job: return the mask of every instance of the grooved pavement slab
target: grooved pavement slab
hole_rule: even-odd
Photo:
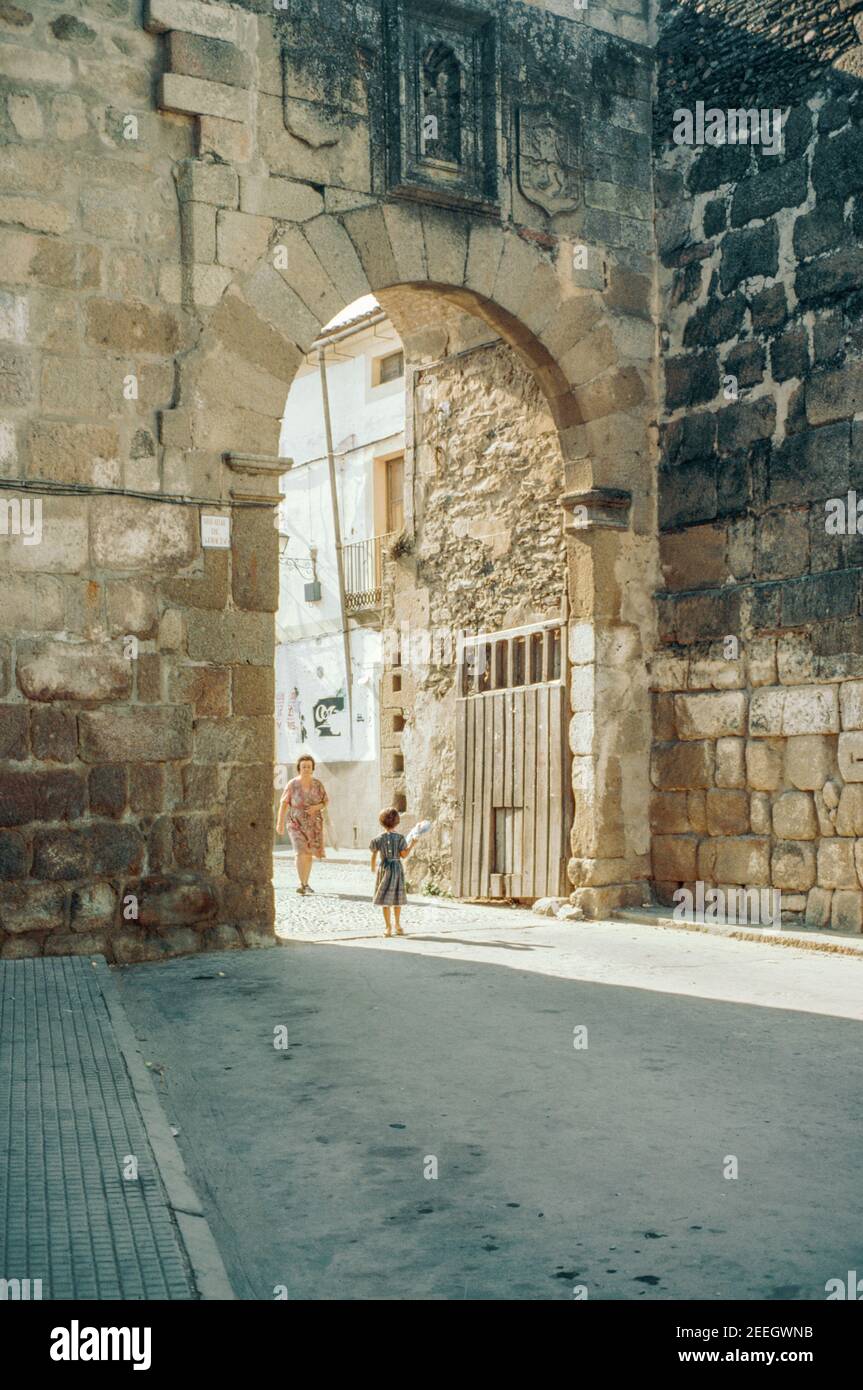
[[[191,1299],[197,1296],[122,1054],[115,1035],[99,978],[105,964],[78,957],[0,963],[0,1153],[0,1278],[42,1280],[43,1299]],[[123,1176],[133,1168],[129,1158],[137,1159],[137,1179]]]

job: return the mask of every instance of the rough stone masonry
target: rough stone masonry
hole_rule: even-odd
[[[856,3],[737,6],[729,0],[711,0],[698,8],[664,4],[660,16],[654,132],[664,380],[659,468],[659,525],[663,591],[658,598],[660,646],[653,665],[652,841],[654,890],[667,903],[680,883],[767,886],[781,890],[784,919],[848,933],[863,930],[863,641],[861,570],[863,535],[856,530],[855,490],[863,497],[863,51],[863,11]],[[766,108],[784,113],[782,149],[777,155],[743,144],[686,149],[670,139],[674,112],[698,97],[709,108]]]
[[[523,393],[502,353],[533,375],[530,418],[548,420],[557,440],[520,442],[543,476],[533,491],[513,475],[503,493],[533,514],[542,542],[541,574],[501,553],[478,523],[470,476],[428,477],[437,441],[421,419],[406,464],[423,476],[415,525],[427,547],[443,488],[461,490],[465,577],[501,562],[508,612],[568,597],[572,676],[572,900],[589,916],[693,880],[783,886],[791,911],[860,931],[863,819],[855,804],[861,700],[859,574],[854,541],[819,530],[819,507],[856,485],[860,397],[860,51],[853,4],[844,8],[703,3],[650,12],[641,0],[590,6],[510,0],[292,0],[11,3],[0,0],[0,952],[5,956],[102,951],[118,962],[272,940],[272,677],[280,418],[295,368],[325,322],[360,294],[375,292],[401,332],[410,369],[428,369],[428,333],[467,314],[480,319],[489,345],[457,383],[469,396],[479,363],[499,393]],[[753,149],[684,149],[671,144],[672,110],[695,99],[750,104],[789,107],[784,150],[773,162]],[[202,519],[228,521],[228,548],[202,546]],[[444,586],[428,563],[430,610]],[[495,617],[477,583],[476,620]],[[559,532],[548,529],[556,473]],[[447,384],[429,375],[428,402]]]

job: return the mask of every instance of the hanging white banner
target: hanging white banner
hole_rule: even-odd
[[[325,763],[363,761],[375,761],[377,757],[377,694],[380,652],[379,633],[353,630],[350,636],[353,667],[353,737],[349,725],[349,712],[345,684],[343,640],[340,634],[329,634],[278,645],[276,649],[276,702],[277,758],[280,763],[293,764],[303,751]]]

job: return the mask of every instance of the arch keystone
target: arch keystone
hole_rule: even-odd
[[[429,280],[434,283],[460,287],[464,285],[468,240],[468,225],[466,215],[430,207],[423,207],[422,215]]]
[[[423,223],[419,209],[413,205],[390,202],[382,205],[384,219],[386,223],[399,276],[401,282],[422,281],[428,279],[428,271]]]
[[[492,298],[498,270],[504,247],[504,234],[500,224],[483,219],[473,219],[470,225],[468,252],[465,279],[465,285],[486,298]]]

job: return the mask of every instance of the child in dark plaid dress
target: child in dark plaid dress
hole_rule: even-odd
[[[402,860],[408,857],[413,846],[396,830],[400,820],[398,811],[392,808],[381,812],[379,819],[385,831],[370,842],[372,872],[376,872],[377,860],[380,856],[373,903],[382,907],[385,923],[385,936],[392,936],[391,909],[395,911],[395,934],[404,935],[400,925],[400,909],[407,901]]]

